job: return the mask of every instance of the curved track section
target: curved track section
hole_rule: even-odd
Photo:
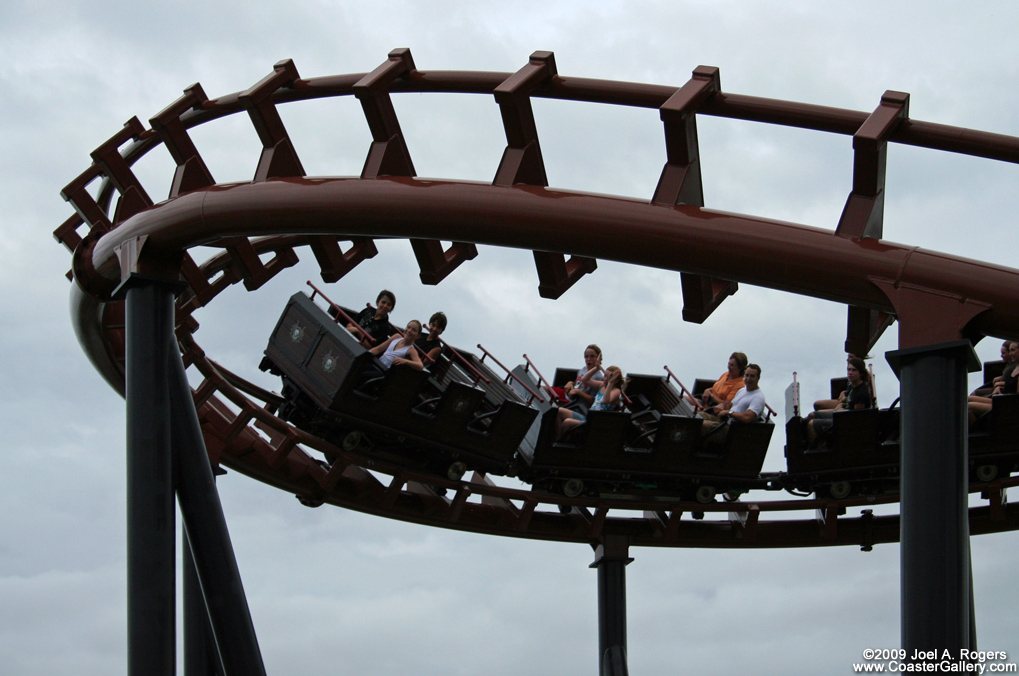
[[[476,243],[533,250],[542,296],[556,298],[603,258],[681,271],[687,321],[703,321],[742,281],[849,304],[848,350],[866,352],[893,317],[899,319],[901,347],[989,334],[1019,335],[1019,271],[882,241],[884,147],[891,141],[1019,163],[1019,139],[909,120],[907,95],[888,91],[872,114],[722,93],[717,69],[700,67],[681,88],[560,77],[551,53],[537,51],[518,73],[418,72],[408,50],[395,50],[373,73],[301,79],[291,61],[277,63],[271,74],[244,92],[210,100],[197,84],[153,119],[149,130],[135,118],[92,154],[93,164],[61,192],[77,212],[53,233],[73,254],[72,316],[81,345],[110,385],[123,393],[123,305],[111,295],[120,281],[135,273],[185,281],[187,288],[177,301],[177,337],[186,363],[205,377],[194,396],[212,460],[294,494],[308,506],[326,503],[410,522],[500,535],[582,542],[623,534],[634,546],[775,547],[871,544],[898,540],[898,516],[842,517],[847,509],[896,499],[799,500],[703,505],[675,501],[572,498],[498,486],[478,472],[468,481],[452,481],[380,462],[357,449],[338,448],[275,417],[280,397],[244,381],[209,359],[195,340],[192,314],[234,283],[253,291],[298,260],[297,249],[310,248],[326,281],[335,281],[376,252],[373,237],[410,238],[425,283],[434,284],[477,255]],[[695,120],[699,113],[854,135],[854,185],[835,231],[703,209]],[[580,194],[548,188],[530,102],[533,96],[660,109],[669,160],[649,201]],[[501,110],[508,143],[492,184],[418,180],[389,95],[400,92],[454,92],[492,95]],[[292,100],[353,95],[361,101],[373,138],[360,179],[307,177],[276,107]],[[217,185],[187,130],[242,111],[249,115],[263,148],[251,183]],[[1019,529],[1019,510],[1005,503],[1005,488],[1019,484],[1017,477],[979,486],[989,504],[970,509],[972,534]],[[177,166],[168,200],[155,205],[130,167],[158,144],[166,147]],[[735,235],[752,244],[753,257],[734,259],[726,243]],[[789,262],[778,275],[757,263],[779,254]],[[222,249],[201,263],[191,257],[198,244]],[[689,519],[691,512],[723,512],[723,519]],[[339,458],[329,467],[314,459],[310,450]],[[818,517],[789,518],[814,509]],[[446,498],[431,486],[447,488]]]

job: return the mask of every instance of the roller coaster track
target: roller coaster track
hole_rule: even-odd
[[[872,114],[724,93],[717,69],[700,67],[682,88],[559,77],[552,53],[537,51],[517,73],[427,72],[417,70],[408,50],[396,50],[372,73],[302,79],[291,61],[278,62],[271,73],[246,91],[209,100],[197,83],[144,126],[136,117],[92,153],[93,163],[61,192],[77,212],[53,233],[72,255],[72,317],[79,340],[94,365],[115,390],[124,391],[124,308],[112,295],[120,281],[137,274],[187,282],[177,301],[176,334],[184,361],[205,378],[193,393],[211,460],[296,495],[307,506],[327,503],[404,521],[498,535],[591,543],[610,535],[625,536],[632,545],[700,547],[794,547],[894,542],[899,538],[899,516],[844,516],[846,508],[890,503],[898,499],[793,500],[704,505],[671,501],[573,498],[496,485],[479,472],[466,481],[452,481],[380,462],[356,449],[338,448],[275,417],[279,397],[242,380],[209,358],[195,340],[194,314],[234,283],[253,291],[298,260],[297,249],[310,247],[325,281],[333,282],[376,253],[373,238],[408,238],[426,284],[437,284],[485,244],[533,250],[542,296],[556,298],[604,259],[681,271],[686,320],[701,322],[742,282],[843,302],[849,306],[848,351],[866,353],[893,318],[899,320],[901,348],[982,335],[1019,336],[1019,271],[883,241],[884,166],[887,143],[899,143],[1019,163],[1019,139],[908,119],[908,95],[888,91]],[[854,183],[835,231],[704,209],[696,125],[697,114],[756,121],[854,136]],[[567,192],[548,187],[530,99],[545,98],[659,109],[665,132],[667,161],[650,201]],[[501,111],[508,144],[491,184],[417,179],[390,95],[405,92],[468,93],[493,96]],[[308,178],[276,107],[287,102],[354,95],[361,102],[373,139],[360,178]],[[247,112],[263,146],[252,182],[217,185],[187,131],[226,116]],[[979,486],[988,504],[969,509],[972,534],[1019,529],[1019,511],[1003,497],[1019,476]],[[155,204],[131,169],[135,162],[161,144],[177,163],[168,200]],[[198,244],[222,249],[203,262],[191,258]],[[690,519],[691,512],[724,513],[726,519]],[[310,450],[339,458],[328,467],[315,459]],[[734,236],[746,243],[738,252],[728,244]],[[790,512],[815,511],[807,518],[787,518]]]

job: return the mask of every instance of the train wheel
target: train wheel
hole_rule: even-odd
[[[851,491],[851,484],[847,481],[838,481],[832,483],[829,487],[829,493],[832,498],[841,499],[848,497]]]
[[[990,482],[998,476],[998,469],[996,465],[981,465],[976,468],[976,477],[982,482]]]
[[[459,481],[463,477],[467,470],[467,467],[465,463],[461,461],[455,461],[447,468],[447,478],[453,481]]]
[[[355,430],[348,433],[344,438],[342,444],[344,450],[349,451],[355,450],[361,443],[363,437],[360,431]]]
[[[579,479],[571,479],[566,481],[563,487],[563,493],[568,497],[576,497],[582,493],[584,488],[584,482]]]
[[[713,486],[701,485],[696,492],[696,501],[702,504],[707,504],[713,502],[716,494],[716,490]]]

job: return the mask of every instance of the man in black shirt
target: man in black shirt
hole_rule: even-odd
[[[442,351],[442,346],[439,336],[445,329],[447,325],[447,319],[443,312],[437,312],[429,319],[428,333],[419,337],[415,344],[431,361],[425,360],[425,364],[426,368],[438,358]]]
[[[356,336],[364,335],[358,330],[358,326],[373,339],[371,347],[385,340],[394,333],[391,329],[389,321],[389,314],[395,307],[395,296],[391,291],[383,289],[378,295],[375,310],[370,307],[366,308],[355,317],[356,326],[349,323],[346,328]]]

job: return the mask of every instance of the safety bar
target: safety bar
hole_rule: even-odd
[[[483,380],[486,384],[490,384],[491,381],[453,347],[440,338],[439,340],[446,350],[447,348],[453,356],[455,361],[459,362],[475,375],[475,385],[479,380]]]
[[[872,405],[874,408],[878,408],[878,404],[875,381],[875,378],[873,364],[872,362],[867,365],[869,376],[869,383],[872,396]]]
[[[538,378],[538,382],[546,391],[552,400],[555,396],[551,383],[548,382],[529,358],[527,354],[524,352],[523,357],[526,363],[525,368],[525,372],[529,371],[532,366],[534,371]]]
[[[316,295],[319,295],[329,304],[330,310],[335,310],[337,314],[333,319],[339,324],[340,317],[344,318],[347,323],[344,327],[352,325],[356,328],[361,340],[367,340],[370,344],[374,345],[375,339],[371,336],[350,317],[340,306],[336,304],[309,280],[305,283],[314,290],[310,300],[314,300]]]
[[[450,354],[452,354],[455,360],[460,362],[476,375],[476,381],[480,379],[485,381],[485,383],[490,383],[490,380],[479,371],[465,358],[450,344],[440,337],[438,339],[444,350],[448,350]]]
[[[477,347],[482,351],[483,355],[480,361],[484,362],[485,357],[491,357],[494,362],[507,373],[507,385],[509,377],[516,380],[531,396],[527,404],[536,399],[540,403],[545,403],[545,400],[528,385],[506,367],[479,343]]]
[[[687,395],[694,400],[695,411],[703,407],[696,399],[691,391],[687,388],[683,384],[667,365],[663,367],[667,374],[666,380],[667,384],[670,379],[674,380],[680,388],[680,395]]]
[[[793,413],[794,417],[798,417],[800,410],[799,390],[797,382],[797,372],[793,371],[793,391],[794,395],[793,400]]]

